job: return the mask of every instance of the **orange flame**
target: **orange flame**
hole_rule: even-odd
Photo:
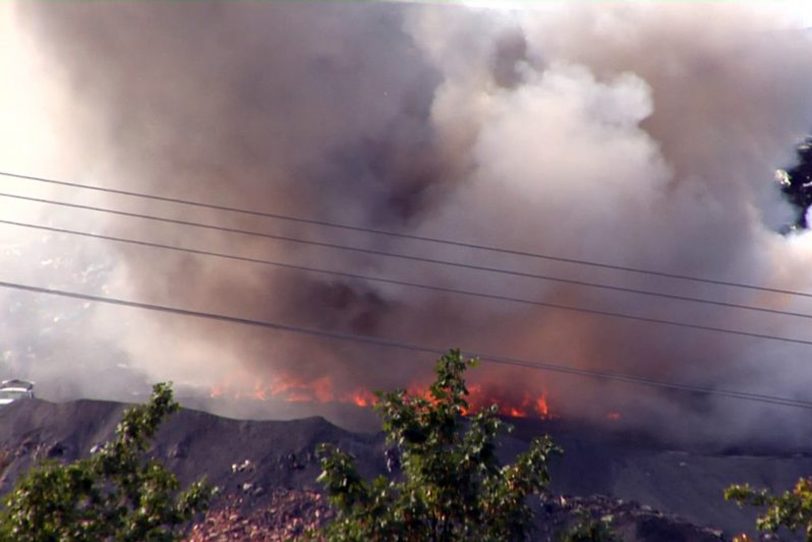
[[[499,412],[501,415],[519,418],[535,417],[541,419],[549,419],[554,417],[551,413],[547,397],[543,393],[535,397],[528,394],[524,395],[521,400],[517,402],[504,394],[498,393],[484,393],[482,386],[472,386],[468,389],[470,390],[469,403],[471,406],[471,410],[478,410],[493,404],[499,405]]]
[[[355,392],[352,396],[352,402],[357,406],[362,408],[366,408],[374,405],[378,398],[367,390],[360,390]]]
[[[548,418],[550,415],[550,411],[548,403],[546,398],[543,394],[537,398],[535,403],[536,411],[540,417],[544,418]]]
[[[248,399],[260,401],[275,399],[295,403],[313,402],[318,403],[341,403],[352,404],[361,408],[369,408],[377,402],[377,398],[370,390],[360,388],[351,393],[337,394],[329,378],[324,376],[308,382],[289,377],[277,376],[272,383],[258,382],[249,388],[226,384],[219,384],[210,388],[211,398],[221,398],[226,396],[236,399]],[[469,415],[493,404],[499,405],[499,414],[517,418],[535,417],[541,419],[554,419],[546,394],[542,393],[537,396],[525,393],[519,401],[501,390],[487,389],[483,384],[473,383],[468,386],[469,394],[468,398],[469,408],[464,410],[463,415]],[[413,385],[406,389],[409,395],[434,402],[429,390],[426,386]],[[607,418],[614,421],[620,418],[620,413],[608,413]]]
[[[226,396],[235,399],[251,399],[259,401],[265,401],[271,399],[279,399],[290,402],[317,402],[322,403],[335,401],[332,383],[326,376],[306,383],[296,381],[292,379],[278,378],[271,384],[260,382],[255,383],[252,387],[236,385],[228,383],[220,384],[211,387],[209,394],[211,398],[220,398]]]

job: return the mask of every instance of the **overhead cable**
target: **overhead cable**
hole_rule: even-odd
[[[396,340],[356,334],[303,327],[266,320],[259,320],[236,316],[193,310],[170,306],[139,302],[111,297],[94,295],[5,281],[0,281],[0,288],[57,296],[85,301],[167,313],[192,318],[220,321],[235,324],[252,326],[301,335],[328,339],[369,344],[381,347],[438,355],[446,353],[443,349]],[[785,397],[693,385],[656,379],[621,373],[585,369],[541,361],[534,361],[511,357],[466,351],[466,355],[476,357],[484,362],[591,378],[606,381],[613,381],[698,394],[710,395],[796,408],[812,409],[812,402]]]
[[[760,291],[812,298],[812,293],[733,281],[663,271],[562,256],[495,246],[438,237],[411,234],[330,221],[255,210],[140,192],[67,181],[3,171],[0,171],[0,175],[18,179],[120,195],[195,207],[292,222],[385,236],[407,240],[427,242],[504,254],[634,273]]]
[[[806,345],[812,345],[811,341],[712,326],[641,316],[620,312],[588,308],[474,291],[412,282],[387,278],[299,265],[271,260],[236,255],[139,240],[80,231],[43,225],[26,223],[0,219],[0,224],[9,225],[120,243],[244,262],[248,263],[272,266],[291,270],[335,276],[356,280],[360,280],[446,293],[549,308],[561,310],[649,323],[666,325],[690,329]],[[772,312],[787,316],[795,316],[812,319],[810,315],[770,309],[761,309],[766,312]]]
[[[769,308],[684,295],[667,293],[575,279],[571,279],[543,274],[527,272],[420,256],[396,253],[380,250],[306,239],[289,236],[193,221],[132,212],[109,208],[15,194],[0,192],[0,196],[21,200],[58,206],[92,211],[158,222],[192,227],[227,233],[243,235],[339,250],[457,268],[560,283],[605,290],[680,301],[689,302],[775,314],[781,314],[807,318],[812,316],[802,313],[791,313]]]

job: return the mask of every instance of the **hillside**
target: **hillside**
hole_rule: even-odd
[[[515,435],[504,440],[503,453],[509,455],[521,449],[530,436],[548,431],[565,450],[565,455],[552,466],[554,496],[547,497],[540,509],[549,524],[561,522],[576,501],[602,513],[612,513],[624,522],[635,540],[717,540],[711,532],[695,528],[690,524],[711,526],[731,533],[752,528],[754,514],[722,501],[721,489],[729,483],[746,481],[781,489],[812,470],[812,457],[802,453],[786,455],[761,451],[726,451],[678,449],[642,436],[600,430],[570,423],[518,420]],[[348,432],[318,417],[289,421],[245,421],[219,417],[203,412],[184,409],[166,421],[158,436],[154,450],[185,484],[203,475],[225,491],[208,522],[211,529],[250,528],[250,522],[271,524],[278,519],[266,513],[270,507],[290,520],[319,511],[322,520],[326,509],[318,494],[315,479],[320,469],[314,451],[320,442],[333,442],[356,456],[363,472],[369,475],[384,472],[383,445],[380,435]],[[48,457],[69,460],[88,453],[111,435],[124,406],[118,403],[84,400],[61,404],[37,400],[16,402],[0,412],[0,448],[6,460],[0,490],[7,491],[17,476],[36,459]],[[201,535],[195,540],[214,540]]]

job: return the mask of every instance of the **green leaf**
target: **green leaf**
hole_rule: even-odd
[[[380,401],[376,405],[388,443],[396,446],[400,453],[401,474],[393,479],[378,478],[371,483],[363,481],[357,474],[352,458],[329,446],[330,453],[322,458],[323,471],[318,480],[325,488],[337,513],[335,519],[319,535],[330,541],[380,541],[525,540],[529,535],[532,516],[526,504],[527,497],[544,489],[549,481],[547,462],[550,456],[560,452],[549,438],[537,439],[513,465],[501,466],[495,455],[499,434],[508,427],[497,417],[498,407],[493,406],[463,418],[461,413],[468,410],[468,391],[463,376],[466,369],[475,365],[475,360],[465,360],[459,350],[452,350],[437,361],[435,382],[430,387],[431,402],[419,397],[410,397],[403,391],[376,394]]]
[[[116,429],[115,438],[107,443],[95,454],[68,464],[47,461],[35,466],[18,481],[14,489],[5,497],[0,514],[0,540],[13,540],[17,542],[118,540],[123,541],[169,541],[180,540],[183,527],[198,513],[206,508],[215,489],[201,481],[180,492],[177,477],[159,463],[144,456],[163,419],[180,408],[173,398],[170,383],[154,385],[152,397],[146,404],[133,407],[125,411]]]

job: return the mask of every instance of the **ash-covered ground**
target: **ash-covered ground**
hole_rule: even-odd
[[[513,420],[517,430],[501,443],[505,458],[522,449],[531,436],[549,432],[566,453],[553,464],[551,494],[536,503],[541,526],[537,538],[554,540],[555,532],[570,521],[575,507],[586,507],[596,516],[610,514],[626,540],[717,540],[742,531],[753,531],[755,512],[722,501],[722,489],[733,482],[746,482],[779,490],[789,487],[797,478],[812,472],[812,456],[807,449],[781,453],[764,445],[720,448],[710,445],[685,446],[625,430],[602,428],[558,420]],[[331,442],[354,455],[365,476],[386,472],[382,434],[349,432],[319,417],[288,421],[251,421],[230,419],[184,408],[164,423],[153,450],[186,484],[204,475],[223,490],[211,513],[194,527],[189,540],[286,540],[331,516],[315,480],[320,470],[315,448],[322,442]],[[111,437],[125,404],[85,400],[61,403],[36,400],[17,402],[0,411],[0,447],[5,459],[0,491],[7,492],[21,473],[39,459],[71,460],[90,453],[93,447]]]

